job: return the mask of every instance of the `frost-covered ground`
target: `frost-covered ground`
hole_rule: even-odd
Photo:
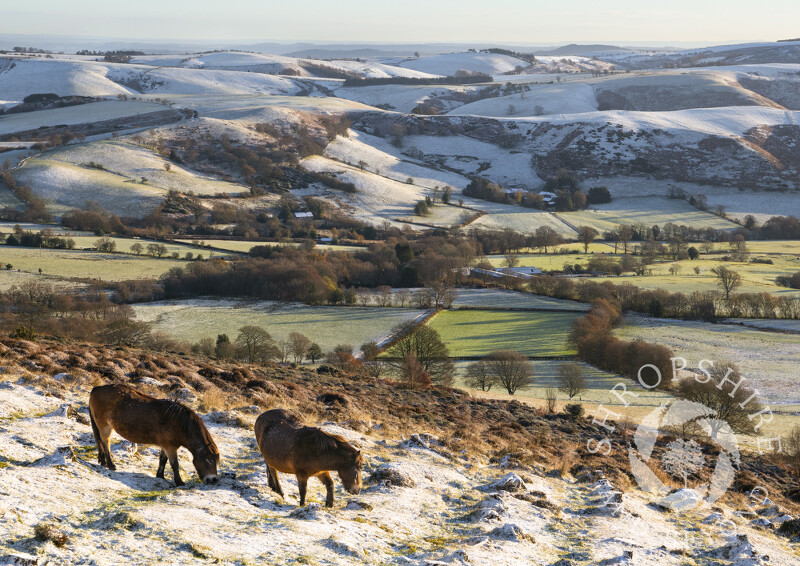
[[[159,112],[165,110],[165,106],[153,102],[139,101],[127,101],[108,100],[104,101],[55,109],[4,115],[0,117],[0,135],[39,128],[41,126],[70,125],[125,118],[152,112]]]
[[[419,318],[425,314],[425,310],[405,308],[310,306],[299,303],[289,303],[274,301],[200,299],[139,303],[133,308],[138,319],[154,323],[154,328],[181,340],[198,341],[204,338],[216,338],[218,334],[227,333],[233,340],[243,325],[256,325],[265,329],[277,340],[286,340],[292,332],[301,332],[327,352],[341,344],[348,344],[358,350],[362,344],[372,341],[380,343],[390,337],[396,325]]]
[[[800,342],[797,335],[762,331],[734,324],[720,324],[662,319],[628,315],[626,326],[618,331],[619,335],[628,339],[639,338],[665,345],[673,349],[676,355],[687,359],[690,367],[696,367],[701,359],[716,360],[729,360],[738,365],[746,380],[745,385],[757,389],[765,400],[776,405],[791,405],[800,403],[800,393],[796,368],[800,362]]]
[[[309,482],[309,505],[298,509],[294,477],[281,475],[286,500],[270,491],[251,426],[259,411],[251,406],[203,416],[222,454],[219,485],[199,485],[187,452],[181,449],[181,467],[188,486],[174,489],[171,481],[154,478],[158,450],[140,445],[136,454],[129,443],[112,435],[112,449],[118,468],[114,473],[98,466],[87,410],[88,389],[74,389],[64,398],[51,397],[18,382],[12,371],[0,385],[0,562],[18,564],[93,564],[99,566],[123,564],[355,564],[600,565],[623,564],[652,565],[720,565],[797,565],[799,548],[771,531],[789,517],[767,504],[754,507],[761,515],[742,513],[748,509],[702,504],[690,512],[666,511],[652,504],[663,497],[633,488],[624,489],[596,473],[577,478],[546,473],[546,467],[516,468],[513,460],[487,465],[465,453],[453,455],[423,433],[405,439],[357,433],[333,422],[324,427],[358,445],[366,457],[363,491],[355,497],[344,492],[337,477],[334,508],[324,508],[321,484]],[[50,541],[37,540],[34,528],[49,525]],[[730,519],[729,534],[714,526],[720,519]],[[691,491],[680,491],[671,500],[694,496]],[[67,538],[61,547],[54,544],[60,534]]]

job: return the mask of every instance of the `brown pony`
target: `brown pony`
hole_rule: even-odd
[[[193,462],[199,476],[205,484],[217,483],[217,465],[220,457],[218,449],[203,422],[195,412],[182,404],[169,400],[156,398],[140,393],[125,385],[113,384],[93,388],[90,395],[89,406],[91,423],[98,448],[98,462],[112,471],[116,469],[111,457],[109,439],[112,429],[132,443],[158,445],[161,449],[156,477],[163,479],[168,458],[172,468],[174,480],[177,486],[185,485],[179,474],[178,449],[185,446],[193,455]]]
[[[339,436],[327,433],[315,427],[304,426],[296,416],[282,409],[274,409],[263,413],[258,418],[254,426],[257,443],[266,463],[269,487],[283,497],[283,492],[279,483],[278,472],[295,474],[297,479],[301,506],[305,505],[307,482],[310,477],[318,477],[327,489],[326,506],[333,507],[333,481],[328,471],[336,470],[345,488],[350,493],[356,495],[361,491],[361,468],[364,462],[360,451]]]

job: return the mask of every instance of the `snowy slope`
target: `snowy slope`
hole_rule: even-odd
[[[173,68],[157,68],[129,65],[121,65],[109,69],[109,78],[138,92],[157,94],[196,94],[200,95],[223,94],[227,95],[246,94],[296,94],[302,90],[291,78],[239,71]]]
[[[139,56],[133,58],[131,62],[145,65],[224,70],[251,70],[256,72],[278,74],[287,69],[300,76],[313,76],[314,72],[303,68],[301,64],[308,63],[325,66],[336,70],[356,72],[366,78],[411,77],[422,78],[434,76],[427,73],[379,63],[348,60],[331,60],[319,61],[269,54],[238,52],[218,52],[186,55],[178,57],[169,55]]]
[[[20,102],[25,96],[35,93],[55,93],[62,96],[74,95],[89,96],[111,96],[119,94],[132,94],[132,90],[116,83],[107,77],[111,65],[103,63],[41,60],[12,61],[13,68],[0,73],[0,100]]]
[[[579,83],[570,83],[551,85],[531,85],[531,91],[500,97],[483,99],[457,108],[448,113],[452,115],[475,115],[493,117],[502,117],[531,116],[547,114],[573,114],[596,111],[597,107],[594,91],[590,85]]]
[[[742,107],[706,108],[682,110],[669,112],[607,111],[578,114],[565,114],[536,118],[521,118],[519,123],[530,122],[549,122],[557,125],[582,124],[606,124],[619,125],[628,130],[659,129],[674,132],[691,132],[700,134],[724,136],[739,136],[751,129],[761,125],[770,126],[800,123],[800,111],[790,111],[754,106]]]
[[[249,189],[244,186],[226,182],[195,173],[178,164],[170,162],[151,150],[125,141],[113,140],[95,142],[71,146],[66,148],[52,151],[47,154],[47,159],[75,165],[80,165],[92,162],[102,165],[106,171],[136,181],[146,176],[149,184],[163,190],[174,190],[186,193],[191,191],[200,196],[209,195],[249,193]],[[164,167],[168,162],[170,167],[168,172]]]
[[[528,67],[528,62],[517,58],[499,54],[464,52],[435,55],[399,61],[397,65],[403,67],[433,74],[452,76],[459,70],[478,72],[493,75],[513,71],[517,66]]]
[[[47,110],[9,114],[0,116],[0,135],[9,133],[35,129],[41,126],[70,125],[109,120],[123,118],[153,112],[159,112],[165,110],[164,106],[157,103],[141,101],[127,101],[110,100]]]

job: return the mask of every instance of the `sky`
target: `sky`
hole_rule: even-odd
[[[367,42],[486,42],[534,44],[610,42],[655,45],[689,42],[699,44],[773,40],[800,37],[800,0],[659,0],[412,0],[68,0],[38,0],[34,2],[10,2],[2,10],[0,34],[18,34],[76,36],[150,40],[239,41],[314,41],[348,43]]]

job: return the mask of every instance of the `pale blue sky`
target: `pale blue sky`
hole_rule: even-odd
[[[294,0],[40,0],[9,3],[1,9],[0,34],[41,34],[170,40],[304,40],[347,42],[504,42],[508,43],[609,42],[636,42],[649,45],[676,42],[718,43],[730,41],[773,40],[800,36],[800,0],[547,0]]]

